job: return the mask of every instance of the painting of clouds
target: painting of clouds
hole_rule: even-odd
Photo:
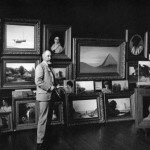
[[[114,73],[118,73],[119,71],[119,60],[120,50],[121,50],[120,46],[116,47],[108,47],[90,46],[81,46],[80,53],[80,73]]]

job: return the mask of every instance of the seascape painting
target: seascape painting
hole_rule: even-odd
[[[81,46],[80,53],[80,73],[118,73],[119,71],[119,62],[120,46],[116,47],[107,47],[89,46]]]
[[[26,49],[34,49],[35,38],[34,31],[35,33],[34,29],[34,26],[30,26],[16,25],[6,25],[6,48],[16,48],[23,49],[21,48]]]
[[[18,83],[23,83],[21,82],[29,83],[33,82],[34,84],[35,70],[35,63],[6,63],[6,69],[5,73],[6,79],[6,83],[10,83],[8,84],[13,83],[11,84]]]
[[[73,101],[73,118],[75,119],[92,118],[98,117],[97,102],[97,100],[95,99],[92,99],[88,100],[81,100]]]

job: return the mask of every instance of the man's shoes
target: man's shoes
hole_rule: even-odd
[[[47,150],[46,144],[45,146],[43,143],[37,143],[37,147],[36,150]]]

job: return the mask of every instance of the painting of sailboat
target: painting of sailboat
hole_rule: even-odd
[[[116,73],[118,72],[119,60],[119,55],[120,47],[101,47],[83,46],[81,47],[80,56],[80,73],[112,73]]]
[[[30,26],[18,25],[6,25],[6,48],[18,48],[23,49],[21,48],[28,49],[34,49],[34,41],[35,43],[34,35],[35,37],[34,32],[34,26]]]

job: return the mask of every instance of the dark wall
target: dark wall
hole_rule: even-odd
[[[77,1],[71,0],[1,0],[0,5],[0,17],[5,18],[3,17],[14,18],[34,18],[41,19],[42,23],[46,23],[54,25],[71,25],[72,27],[73,37],[87,37],[110,38],[124,38],[124,30],[128,28],[128,29],[132,29],[143,32],[150,29],[150,2],[144,2],[137,0],[96,0],[75,0]]]

